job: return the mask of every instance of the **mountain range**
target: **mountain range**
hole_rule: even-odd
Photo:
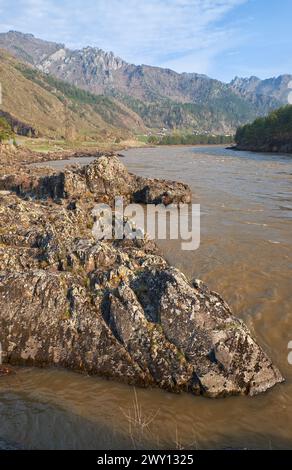
[[[114,111],[109,123],[102,109],[100,127],[108,125],[134,132],[145,132],[145,129],[156,131],[162,127],[170,130],[179,129],[198,133],[233,134],[237,127],[288,103],[289,83],[292,79],[292,75],[283,75],[277,78],[262,80],[256,77],[244,78],[236,78],[229,83],[224,83],[204,75],[193,73],[180,73],[167,69],[145,65],[136,65],[128,63],[113,54],[94,47],[86,47],[80,50],[71,50],[64,45],[35,38],[32,34],[24,34],[14,30],[7,33],[0,33],[0,48],[6,50],[22,63],[17,68],[25,79],[38,86],[38,81],[49,84],[53,88],[48,92],[53,93],[55,79],[59,88],[66,88],[65,84],[69,84],[76,89],[82,90],[90,96],[98,96],[100,101],[107,100],[107,106],[112,105]],[[92,125],[93,116],[87,116]],[[95,113],[98,113],[98,107],[95,103]]]
[[[73,86],[66,82],[61,81],[50,75],[44,74],[9,55],[6,51],[0,50],[0,80],[2,88],[2,103],[0,107],[0,116],[5,117],[17,134],[23,135],[40,136],[70,140],[99,140],[103,141],[120,139],[130,137],[133,132],[145,131],[145,127],[141,118],[130,109],[113,98],[100,95],[96,95]]]

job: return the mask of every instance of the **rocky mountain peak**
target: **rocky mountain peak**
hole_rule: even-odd
[[[257,76],[246,77],[242,77],[236,76],[230,83],[231,86],[240,86],[244,85],[257,83],[261,81]]]
[[[12,31],[0,34],[0,47],[7,50],[17,57],[44,72],[94,94],[113,96],[141,117],[148,128],[182,128],[201,133],[233,133],[237,127],[288,102],[289,84],[292,76],[286,75],[266,80],[262,80],[254,76],[247,78],[236,77],[228,84],[210,78],[204,75],[193,73],[178,73],[172,70],[146,65],[138,65],[129,64],[122,59],[97,47],[88,46],[78,50],[71,50],[63,44],[46,41],[34,37],[34,35]]]
[[[44,41],[35,37],[35,36],[31,34],[27,34],[16,31],[10,31],[7,33],[0,33],[0,47],[7,50],[15,56],[31,64],[36,66],[40,64],[46,57],[51,55],[60,49],[65,48],[64,44],[47,41]]]
[[[113,52],[106,52],[100,48],[87,46],[81,50],[75,52],[82,58],[84,62],[92,62],[100,64],[109,71],[112,70],[116,70],[121,67],[127,64],[120,57],[115,56]]]
[[[292,75],[287,74],[263,80],[257,77],[253,76],[246,78],[235,77],[235,78],[230,84],[231,89],[238,93],[242,96],[252,96],[253,101],[258,97],[264,98],[272,100],[277,100],[281,104],[288,104],[289,83],[292,79]]]

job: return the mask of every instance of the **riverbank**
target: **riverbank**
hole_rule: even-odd
[[[131,148],[139,148],[145,145],[137,140],[127,140],[120,143],[98,142],[88,143],[73,143],[60,141],[59,143],[40,138],[36,139],[22,137],[17,140],[17,146],[10,144],[0,144],[0,162],[2,166],[17,165],[23,165],[31,163],[37,163],[55,160],[64,160],[75,154],[77,158],[83,156],[94,155],[98,153],[116,153]]]
[[[2,167],[12,166],[21,167],[24,165],[38,163],[44,163],[48,161],[61,161],[74,158],[79,159],[83,157],[86,158],[99,154],[118,154],[127,150],[143,148],[147,149],[156,148],[221,148],[225,148],[226,144],[185,144],[157,145],[144,142],[135,139],[123,141],[119,143],[99,142],[85,143],[59,141],[49,140],[41,138],[36,138],[18,137],[17,141],[18,145],[4,144],[0,145],[0,163]]]
[[[236,145],[232,147],[228,147],[232,150],[239,151],[247,151],[257,153],[269,153],[273,154],[277,153],[282,154],[287,154],[292,156],[292,142],[284,143],[274,143],[276,142],[266,145],[266,144],[261,146],[253,145]]]

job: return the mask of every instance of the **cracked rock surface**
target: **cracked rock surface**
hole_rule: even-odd
[[[93,218],[92,209],[97,202],[112,204],[115,196],[123,196],[128,201],[144,203],[187,203],[191,201],[190,189],[185,184],[137,177],[129,173],[115,155],[101,155],[91,164],[82,168],[78,166],[59,173],[24,168],[16,175],[3,173],[0,184],[0,339],[6,362],[13,365],[60,366],[141,386],[157,386],[173,392],[185,391],[210,397],[221,397],[240,394],[255,395],[265,391],[283,380],[281,374],[258,344],[242,321],[234,316],[224,300],[200,281],[191,282],[180,271],[169,265],[159,252],[154,242],[145,237],[141,240],[96,241],[92,234]]]

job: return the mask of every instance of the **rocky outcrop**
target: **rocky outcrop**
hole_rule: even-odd
[[[210,397],[221,397],[238,394],[254,395],[264,391],[283,380],[280,373],[253,338],[243,322],[234,316],[220,295],[210,291],[200,280],[190,281],[180,271],[169,265],[159,252],[154,242],[145,237],[139,240],[96,241],[92,235],[93,218],[91,209],[97,200],[112,203],[115,195],[123,195],[130,200],[142,202],[190,202],[190,192],[187,186],[177,183],[149,180],[130,175],[116,156],[100,156],[94,163],[84,168],[77,167],[58,174],[36,175],[36,184],[8,185],[0,197],[0,262],[0,338],[6,361],[11,364],[42,366],[60,366],[141,386],[157,386],[173,392],[185,391]]]
[[[18,174],[0,176],[0,189],[13,191],[22,196],[30,196],[34,198],[70,199],[74,198],[81,199],[89,197],[101,202],[113,203],[116,197],[123,197],[125,201],[146,204],[156,204],[187,203],[191,202],[191,192],[187,185],[172,181],[162,181],[134,176],[128,172],[117,156],[111,154],[99,156],[94,163],[83,167],[77,166],[72,169],[55,174],[45,175],[41,174],[37,175],[35,171],[23,171]]]

